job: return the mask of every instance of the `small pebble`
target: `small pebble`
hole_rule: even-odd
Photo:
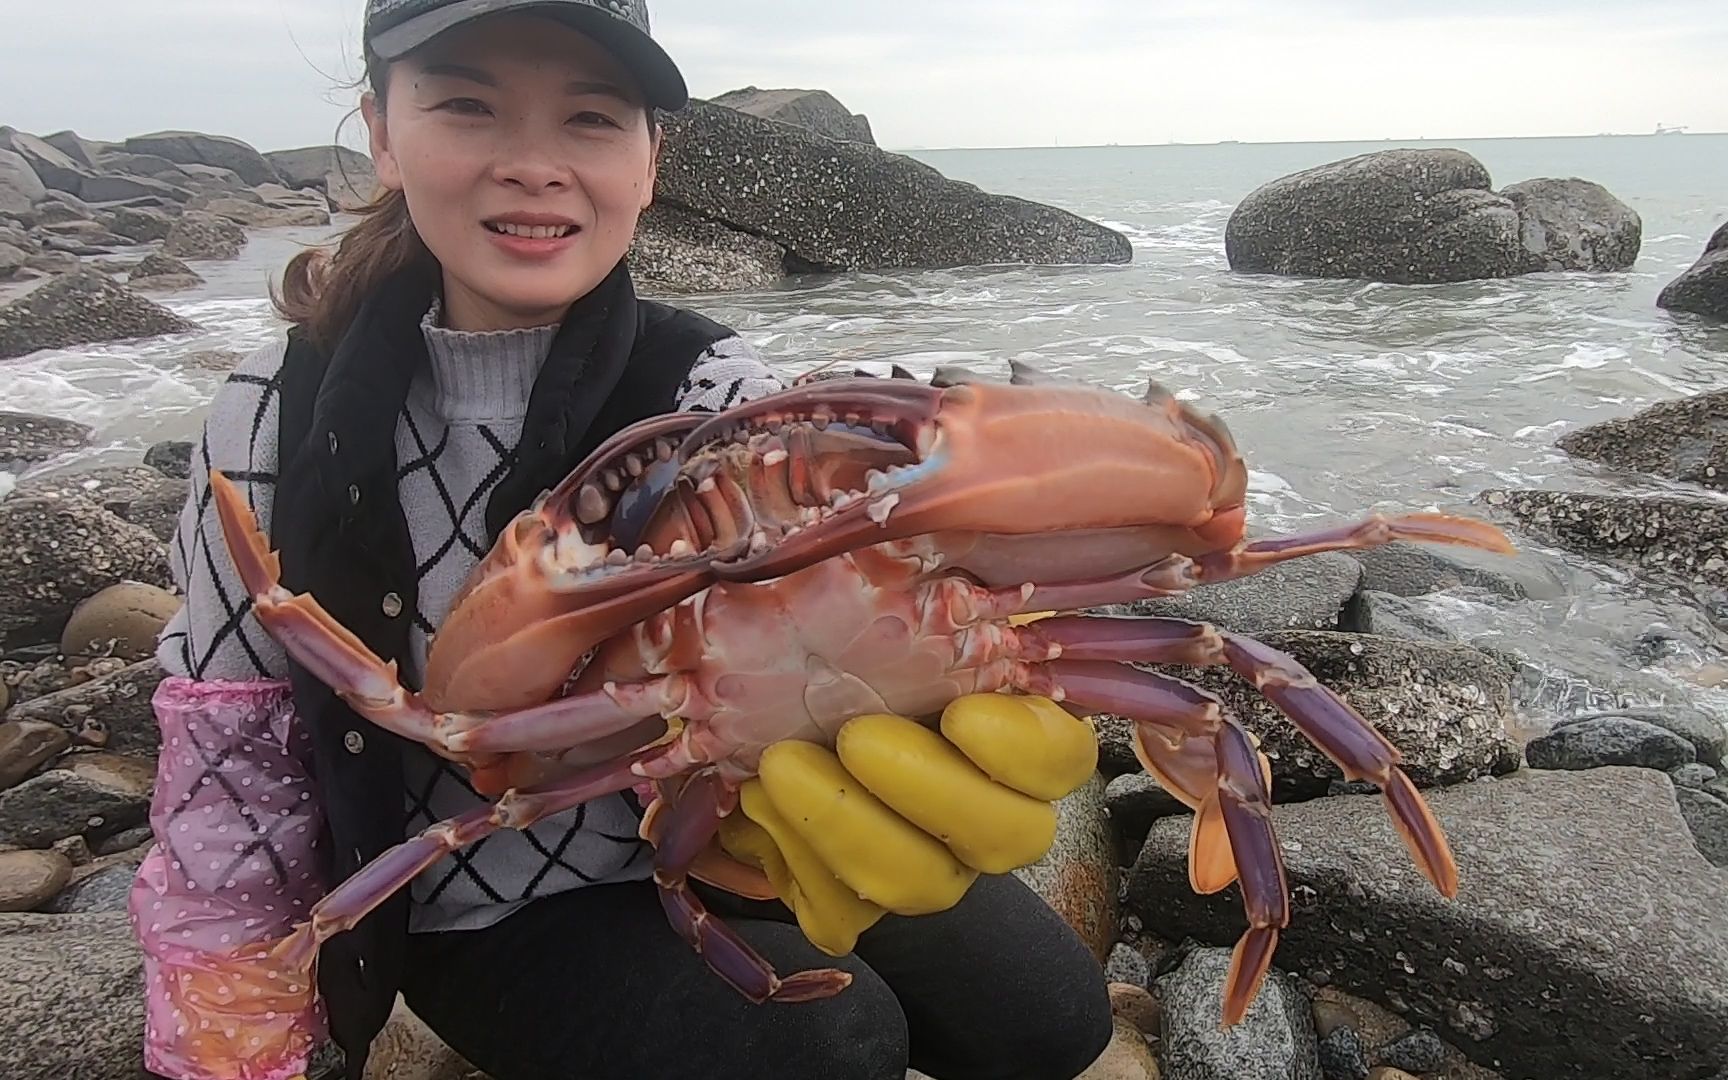
[[[1129,1021],[1144,1035],[1156,1035],[1160,1033],[1161,1011],[1159,1003],[1144,987],[1121,982],[1112,982],[1108,988],[1113,1015]]]
[[[31,912],[55,896],[71,877],[72,865],[62,854],[51,851],[24,850],[0,852],[0,912]]]
[[[1123,983],[1143,988],[1147,986],[1150,978],[1151,970],[1148,960],[1137,950],[1126,944],[1118,942],[1111,950],[1105,968],[1105,976],[1107,981],[1115,983]]]
[[[1377,1056],[1380,1064],[1418,1074],[1437,1071],[1445,1064],[1447,1049],[1442,1041],[1431,1031],[1424,1029],[1416,1029],[1381,1048]]]
[[[1360,1029],[1362,1025],[1361,1017],[1348,1005],[1341,1002],[1322,998],[1314,1002],[1313,1007],[1314,1020],[1317,1033],[1323,1037],[1339,1028]]]
[[[1328,1080],[1364,1080],[1369,1074],[1369,1064],[1366,1048],[1360,1036],[1354,1028],[1339,1025],[1323,1036],[1318,1044],[1318,1056],[1323,1075]]]

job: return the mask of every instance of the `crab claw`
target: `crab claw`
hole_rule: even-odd
[[[1016,383],[961,382],[932,387],[901,380],[833,380],[770,395],[722,415],[692,433],[681,451],[692,459],[726,442],[737,443],[753,432],[841,423],[897,442],[909,456],[903,461],[868,470],[827,504],[835,511],[802,530],[733,559],[715,559],[710,568],[719,578],[759,580],[791,573],[834,555],[889,540],[948,530],[1002,535],[1041,533],[1058,521],[1064,530],[1174,529],[1195,553],[1219,546],[1206,529],[1222,516],[1235,529],[1248,475],[1226,427],[1165,393],[1150,393],[1141,401],[1109,389],[1017,374]],[[798,447],[782,434],[790,453]]]

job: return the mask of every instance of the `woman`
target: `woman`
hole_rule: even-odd
[[[299,1075],[327,1025],[356,1079],[398,993],[449,1044],[497,1080],[608,1077],[900,1077],[909,1064],[938,1077],[1073,1077],[1101,1051],[1111,1027],[1097,964],[1061,921],[1012,877],[985,878],[951,911],[915,919],[884,918],[840,964],[855,980],[836,998],[799,1005],[751,1005],[714,975],[670,928],[657,897],[633,795],[601,798],[518,833],[506,830],[444,860],[320,953],[316,987],[268,957],[243,965],[211,957],[282,937],[323,891],[428,824],[481,805],[458,769],[364,721],[284,654],[251,615],[210,507],[209,468],[237,481],[281,557],[286,585],[311,594],[413,683],[454,592],[508,519],[622,425],[668,410],[717,410],[781,385],[734,332],[694,313],[635,298],[624,257],[653,191],[661,137],[655,113],[688,100],[680,72],[652,38],[639,0],[371,0],[367,14],[365,119],[383,195],[331,255],[306,252],[290,265],[277,303],[293,330],[240,365],[217,396],[192,462],[193,482],[172,555],[187,602],[161,640],[163,763],[152,821],[159,844],[141,869],[131,907],[148,962],[148,1067],[172,1080]],[[804,939],[784,907],[708,892],[703,897],[782,972],[835,964]]]

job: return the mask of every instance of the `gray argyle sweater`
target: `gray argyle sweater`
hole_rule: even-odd
[[[556,326],[479,334],[442,329],[436,303],[421,323],[431,362],[411,387],[396,428],[399,496],[413,537],[420,603],[410,640],[414,669],[423,670],[428,637],[445,617],[451,598],[486,550],[484,512],[489,495],[511,466],[534,379],[550,347]],[[212,464],[237,480],[268,536],[277,457],[278,378],[285,342],[251,354],[228,378],[214,400],[191,461],[192,490],[170,551],[171,566],[187,602],[165,631],[157,654],[167,673],[205,680],[285,679],[285,656],[248,609],[209,503],[207,474]],[[469,929],[492,924],[531,898],[597,883],[647,878],[652,870],[626,792],[574,808],[521,832],[504,830],[432,866],[413,882],[411,925],[414,930]],[[680,410],[714,411],[781,388],[781,382],[736,335],[706,349],[678,394]],[[483,804],[458,769],[427,751],[408,756],[405,835]]]

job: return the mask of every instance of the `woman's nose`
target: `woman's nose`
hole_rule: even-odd
[[[524,128],[512,132],[503,139],[497,151],[492,172],[496,182],[536,192],[568,185],[571,173],[568,163],[559,159],[555,151],[556,139],[548,136],[531,134]]]

